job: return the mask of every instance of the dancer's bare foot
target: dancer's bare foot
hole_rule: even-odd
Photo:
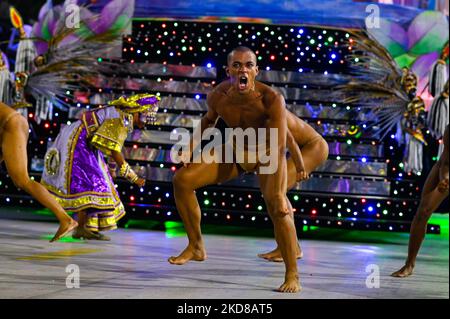
[[[71,238],[78,239],[97,240],[99,240],[99,235],[93,232],[82,226],[78,226],[74,231]]]
[[[51,242],[54,242],[62,238],[77,227],[78,227],[78,223],[74,220],[73,219],[69,219],[69,220],[60,223],[60,226],[57,231],[53,238],[49,241]]]
[[[294,274],[295,275],[288,275],[288,273],[285,277],[285,281],[277,290],[278,292],[289,293],[296,293],[301,291],[301,284],[300,286],[298,275]]]
[[[395,277],[404,278],[409,276],[412,275],[414,267],[415,266],[409,265],[411,264],[406,264],[399,270],[391,274],[392,277]]]
[[[93,239],[96,239],[94,240],[107,241],[111,241],[111,238],[110,237],[98,232],[91,232],[97,237]]]
[[[283,262],[282,253],[281,255],[281,251],[277,246],[277,248],[270,252],[261,254],[258,254],[258,257],[265,259],[269,261],[276,262]],[[297,255],[297,259],[302,259],[303,257],[303,252],[300,247],[299,245],[297,251],[296,257]]]
[[[196,261],[203,261],[207,259],[206,252],[204,248],[203,247],[195,248],[191,246],[188,246],[179,256],[175,257],[176,256],[171,256],[168,260],[169,263],[177,265],[182,265],[191,260]]]

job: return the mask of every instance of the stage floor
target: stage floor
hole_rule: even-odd
[[[414,275],[405,279],[392,278],[388,275],[403,264],[407,248],[408,234],[388,234],[388,239],[383,238],[383,233],[371,232],[369,240],[354,241],[305,239],[301,241],[304,251],[304,258],[298,262],[303,290],[297,294],[281,294],[273,290],[282,283],[285,265],[266,261],[256,257],[257,253],[267,251],[274,247],[274,240],[267,237],[240,236],[235,230],[232,235],[205,234],[205,239],[209,259],[204,262],[192,262],[182,266],[169,265],[167,258],[178,253],[185,247],[187,240],[182,232],[133,229],[121,229],[108,233],[112,238],[111,242],[76,241],[71,239],[51,244],[47,242],[57,227],[56,223],[5,218],[0,211],[0,298],[93,298],[210,299],[253,298],[257,299],[338,298],[352,299],[365,298],[449,298],[449,235],[427,235]],[[80,268],[80,288],[66,288],[67,266],[73,264]],[[366,271],[367,265],[376,265],[380,271],[379,288],[368,288],[365,281],[371,273]],[[380,240],[374,240],[378,235]]]

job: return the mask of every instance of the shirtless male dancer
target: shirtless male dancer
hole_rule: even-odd
[[[278,163],[274,174],[262,174],[258,171],[260,187],[277,234],[276,238],[286,269],[284,282],[277,291],[293,293],[300,291],[300,287],[296,256],[297,239],[295,225],[290,215],[291,209],[286,196],[287,188],[286,142],[287,132],[287,122],[284,98],[270,87],[254,80],[258,73],[255,54],[250,49],[243,47],[237,47],[228,56],[227,73],[230,79],[218,85],[207,97],[208,111],[202,119],[200,125],[201,135],[206,128],[213,126],[218,117],[222,118],[228,127],[245,129],[274,128],[278,131],[277,147],[275,153]],[[189,244],[179,256],[168,258],[171,264],[181,265],[191,260],[202,261],[207,258],[200,227],[201,211],[194,191],[207,185],[221,183],[239,176],[247,165],[240,166],[236,163],[208,163],[202,162],[188,164],[178,170],[173,179],[174,193],[177,208],[187,232]],[[195,141],[191,141],[191,150],[196,149]],[[185,158],[191,158],[188,154]]]
[[[56,233],[50,242],[57,241],[78,226],[77,222],[71,218],[46,189],[40,184],[31,179],[28,174],[27,144],[29,133],[29,127],[27,119],[10,107],[0,102],[0,164],[4,159],[9,176],[17,187],[24,190],[36,199],[43,205],[52,211],[60,222],[60,226]]]
[[[427,224],[432,214],[439,206],[449,194],[449,125],[447,125],[443,138],[444,148],[443,152],[439,160],[435,163],[426,179],[421,196],[421,199],[415,216],[411,224],[408,254],[405,265],[400,269],[390,275],[394,277],[407,277],[412,275],[418,253],[425,236],[427,228]]]

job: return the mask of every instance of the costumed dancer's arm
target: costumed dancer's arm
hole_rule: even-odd
[[[309,176],[305,170],[305,168],[303,158],[301,151],[292,134],[290,130],[288,128],[287,133],[287,147],[290,153],[295,165],[297,173],[297,181],[300,181],[305,180],[309,178]]]
[[[120,170],[119,174],[130,182],[137,185],[141,187],[145,185],[145,180],[141,178],[134,172],[130,166],[126,161],[122,153],[115,151],[111,151],[111,156],[120,168]]]

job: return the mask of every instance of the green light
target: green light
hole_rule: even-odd
[[[294,195],[294,200],[297,201],[299,200],[299,196],[298,195]]]
[[[260,211],[264,208],[262,206],[258,206],[257,210],[258,209]]]
[[[57,242],[75,243],[85,243],[85,241],[80,239],[75,239],[70,236],[67,236],[62,238]],[[45,236],[41,236],[40,238],[45,240],[48,241],[54,237],[54,235],[43,235]]]
[[[448,211],[446,214],[434,213],[430,219],[428,224],[436,224],[440,226],[440,228],[441,234],[438,236],[442,236],[448,240],[449,236],[449,218]]]
[[[354,62],[355,60],[355,62],[359,62],[359,58],[355,58]]]
[[[352,143],[352,142],[349,138],[349,141],[348,139],[346,143],[349,145],[353,144]]]
[[[264,30],[267,31],[270,29],[267,27],[266,26]]]
[[[238,25],[238,29],[242,29],[242,26],[240,25]]]
[[[256,33],[258,37],[259,36],[262,34],[259,32]]]
[[[328,42],[333,42],[333,37],[328,37]]]
[[[341,213],[338,213],[337,216],[340,217],[342,216]]]
[[[345,36],[347,38],[349,38],[349,34],[347,32]]]
[[[324,45],[327,46],[330,44],[328,42],[324,42]]]
[[[164,225],[166,230],[165,232],[166,238],[182,237],[186,236],[186,234],[183,227],[183,224],[179,222],[167,221],[163,223],[165,224]]]
[[[102,62],[103,61],[102,58],[98,58],[97,60],[98,62]]]
[[[258,60],[262,60],[262,57],[260,56],[258,56]]]
[[[387,210],[383,210],[383,214],[386,215],[388,214],[388,211]]]
[[[309,230],[307,229],[310,228],[306,225],[304,225],[302,230],[305,232]]]
[[[337,156],[336,159],[337,160],[339,161],[341,158],[340,156]]]
[[[159,228],[161,224],[159,221],[145,220],[130,219],[126,222],[125,227],[128,228],[132,228],[151,229],[157,229]]]
[[[179,222],[171,221],[167,221],[165,222],[164,223],[165,229],[167,230],[177,228],[183,228],[183,223]]]
[[[275,34],[274,31],[271,31],[270,34],[273,35]]]
[[[186,51],[187,49],[187,47],[183,46],[182,49],[182,51]]]
[[[310,44],[314,44],[315,42],[314,38],[313,40],[312,38],[310,41]]]
[[[202,52],[203,51],[206,51],[206,47],[201,47]]]
[[[39,210],[35,210],[34,213],[38,215],[51,216],[53,216],[53,214],[50,210],[46,209],[41,209]]]
[[[403,168],[404,166],[403,162],[402,164],[401,162],[399,165],[400,168]]]
[[[175,22],[174,25],[176,28],[178,25],[178,23]]]
[[[438,157],[432,157],[433,162],[434,161],[437,161],[438,159]]]
[[[209,205],[210,203],[210,202],[207,198],[204,202],[205,205]]]

